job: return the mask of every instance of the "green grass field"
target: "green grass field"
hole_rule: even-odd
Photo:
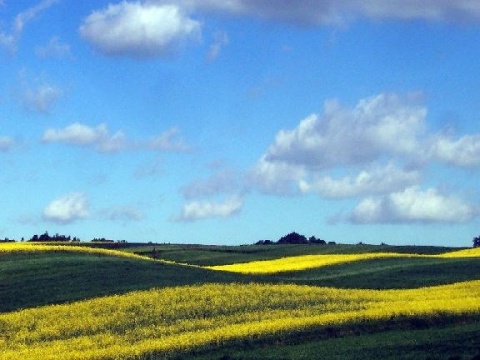
[[[387,252],[437,255],[457,249],[436,247],[406,247],[359,245],[290,245],[225,247],[219,246],[171,245],[141,245],[122,249],[125,251],[170,261],[166,262],[71,251],[0,252],[0,315],[31,308],[38,308],[52,304],[65,304],[112,295],[121,295],[137,290],[162,289],[189,285],[246,283],[311,285],[348,289],[412,289],[480,279],[480,257],[436,258],[397,258],[375,259],[270,275],[246,275],[206,269],[201,267],[274,259],[305,254],[355,254]],[[280,337],[273,335],[225,342],[220,344],[168,353],[168,358],[233,359],[469,359],[480,359],[480,314],[475,313],[463,316],[410,317],[369,323],[355,323],[325,327],[318,327],[288,332]],[[157,358],[155,352],[131,357],[142,359]],[[2,338],[8,339],[8,335],[0,330],[0,359],[2,359]]]

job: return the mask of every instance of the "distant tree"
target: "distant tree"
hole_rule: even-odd
[[[95,238],[90,241],[92,242],[109,243],[114,243],[114,240],[110,240],[106,239],[103,237],[101,238]]]
[[[47,230],[45,233],[39,236],[38,241],[42,242],[46,242],[50,240],[50,237]]]
[[[279,244],[308,244],[308,241],[306,237],[295,232],[292,232],[280,238],[277,242]]]
[[[474,248],[479,247],[480,247],[480,236],[478,236],[474,238],[473,241],[473,246]]]
[[[274,242],[270,240],[260,240],[254,244],[259,245],[270,245],[274,244]]]
[[[316,236],[311,236],[308,240],[308,241],[310,244],[314,244],[325,245],[326,243],[326,241],[315,237]]]

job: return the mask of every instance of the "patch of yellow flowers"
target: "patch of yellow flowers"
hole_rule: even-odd
[[[232,340],[248,339],[331,325],[339,325],[359,321],[384,320],[400,316],[434,316],[440,314],[480,314],[480,281],[470,281],[457,284],[406,290],[352,290],[296,285],[238,284],[215,284],[181,287],[135,292],[119,296],[111,296],[62,305],[48,306],[0,314],[0,359],[126,359],[155,353],[163,356],[190,349],[220,345]]]
[[[151,258],[122,251],[99,248],[95,248],[87,246],[63,245],[57,245],[50,243],[38,243],[28,242],[26,243],[0,243],[0,254],[4,253],[27,252],[70,252],[90,254],[96,255],[111,256],[130,258],[144,260],[152,260]]]
[[[346,254],[310,255],[304,255],[280,258],[271,260],[254,261],[252,262],[213,266],[207,267],[213,270],[226,271],[247,274],[273,274],[282,272],[299,271],[358,261],[391,258],[455,258],[480,257],[480,248],[469,249],[450,252],[438,255],[427,255],[400,253],[378,252],[380,253]]]

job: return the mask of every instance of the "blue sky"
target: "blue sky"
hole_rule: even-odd
[[[292,231],[340,243],[399,244],[469,246],[480,231],[480,191],[478,179],[480,163],[480,8],[478,1],[372,1],[160,0],[138,1],[0,0],[0,238],[27,238],[45,232],[67,234],[87,241],[98,236],[119,240],[237,245],[264,239],[275,240]]]

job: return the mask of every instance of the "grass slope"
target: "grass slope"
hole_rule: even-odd
[[[353,254],[387,252],[434,255],[456,250],[459,248],[424,246],[399,246],[377,245],[351,245],[347,244],[329,245],[290,245],[279,245],[217,246],[189,245],[165,245],[133,247],[124,250],[147,256],[151,256],[154,249],[160,258],[181,263],[195,264],[201,266],[213,266],[264,260],[268,260],[291,256],[309,255],[332,254]]]
[[[377,259],[330,266],[302,271],[295,271],[276,274],[263,278],[264,281],[278,281],[321,286],[330,286],[342,288],[396,289],[413,288],[446,284],[476,279],[480,279],[480,259],[462,258],[443,259],[439,258],[390,258],[388,259]]]
[[[419,329],[412,327],[403,327],[399,329],[380,331],[368,327],[349,329],[341,329],[329,328],[328,332],[304,334],[303,337],[291,337],[288,342],[277,341],[265,342],[255,341],[202,352],[181,354],[177,359],[218,360],[257,360],[261,359],[304,360],[318,359],[341,360],[361,360],[365,359],[378,360],[392,359],[413,360],[446,360],[461,359],[476,360],[480,359],[480,352],[478,336],[480,332],[480,322],[474,322],[466,324],[448,324]],[[349,333],[341,330],[351,330]]]
[[[73,252],[42,252],[33,252],[0,253],[0,312],[11,311],[24,308],[75,301],[108,295],[125,293],[129,291],[147,289],[154,287],[161,287],[220,282],[243,281],[243,277],[237,275],[211,271],[199,268],[138,259]]]

